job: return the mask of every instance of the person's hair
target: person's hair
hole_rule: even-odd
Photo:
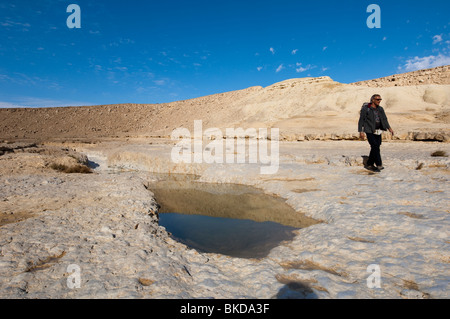
[[[377,94],[375,94],[371,97],[370,102],[372,102],[374,98],[379,97],[381,97],[381,95]]]

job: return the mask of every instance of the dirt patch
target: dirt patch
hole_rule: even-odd
[[[1,212],[0,215],[0,227],[1,227],[8,224],[20,222],[32,217],[36,215],[35,214],[31,212]]]
[[[69,174],[75,173],[86,174],[91,174],[92,172],[92,170],[88,167],[84,165],[79,165],[81,164],[70,166],[62,164],[51,164],[50,167],[55,170],[61,172]]]
[[[342,277],[346,277],[349,276],[345,273],[336,271],[335,269],[328,267],[323,266],[315,262],[307,260],[303,261],[294,261],[286,262],[279,264],[285,269],[292,269],[313,270],[319,270],[324,271],[331,274]]]
[[[365,243],[375,243],[375,241],[367,240],[363,238],[357,237],[346,237],[349,239],[353,241],[355,241]]]
[[[292,192],[299,193],[315,192],[320,191],[320,189],[295,189],[293,190],[292,191]]]
[[[422,216],[424,215],[418,214],[407,212],[399,212],[396,214],[402,215],[409,216],[407,217],[418,219],[423,219],[426,217]]]
[[[28,266],[25,272],[33,272],[49,268],[53,266],[56,263],[63,257],[67,254],[64,250],[61,254],[49,256],[43,259],[40,259],[36,262],[28,262]]]
[[[63,147],[39,145],[32,143],[4,143],[0,145],[5,153],[0,158],[0,227],[13,223],[21,222],[25,220],[33,217],[42,212],[54,209],[59,209],[69,203],[71,198],[63,199],[55,197],[51,194],[39,201],[35,201],[31,199],[30,195],[35,193],[38,189],[50,183],[64,183],[58,176],[68,173],[92,173],[91,169],[85,164],[88,163],[87,157],[73,150]],[[30,182],[26,182],[26,176],[35,176],[34,180]]]
[[[4,150],[0,158],[0,175],[8,176],[24,174],[48,174],[55,170],[68,173],[79,172],[90,172],[88,165],[88,160],[86,156],[71,149],[61,146],[54,146],[38,145],[34,143],[0,143],[0,147]]]

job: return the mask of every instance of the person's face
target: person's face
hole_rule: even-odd
[[[375,97],[374,97],[372,102],[377,106],[379,106],[382,100],[383,99],[379,96]]]

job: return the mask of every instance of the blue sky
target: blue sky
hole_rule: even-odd
[[[158,1],[150,0],[107,1],[95,0],[0,0],[0,107],[21,107],[70,106],[127,103],[163,103],[247,88],[251,86],[267,86],[286,79],[327,75],[339,82],[348,83],[431,67],[450,64],[450,2],[446,0],[410,1],[400,0],[306,1],[276,0],[229,0],[225,1],[209,0]],[[81,28],[68,29],[66,21],[70,14],[65,11],[70,4],[77,4],[81,9]],[[381,28],[368,28],[366,21],[371,14],[366,8],[371,4],[378,4],[381,10]]]

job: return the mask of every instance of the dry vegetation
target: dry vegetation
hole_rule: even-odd
[[[320,270],[331,274],[334,275],[342,277],[346,277],[348,276],[346,273],[340,272],[332,268],[323,266],[315,262],[307,260],[303,261],[297,261],[285,262],[281,264],[280,265],[285,269],[294,269],[311,270],[309,271],[316,270]]]
[[[91,174],[92,170],[88,167],[80,164],[69,166],[62,164],[56,164],[54,163],[50,165],[51,168],[57,171],[69,174],[75,173],[84,174]]]
[[[67,254],[64,250],[61,254],[49,256],[43,259],[41,259],[36,262],[29,262],[28,265],[27,270],[26,268],[25,272],[32,272],[49,268],[59,261],[59,260]]]
[[[446,157],[448,156],[446,152],[441,150],[439,150],[434,152],[430,155],[433,157]]]

